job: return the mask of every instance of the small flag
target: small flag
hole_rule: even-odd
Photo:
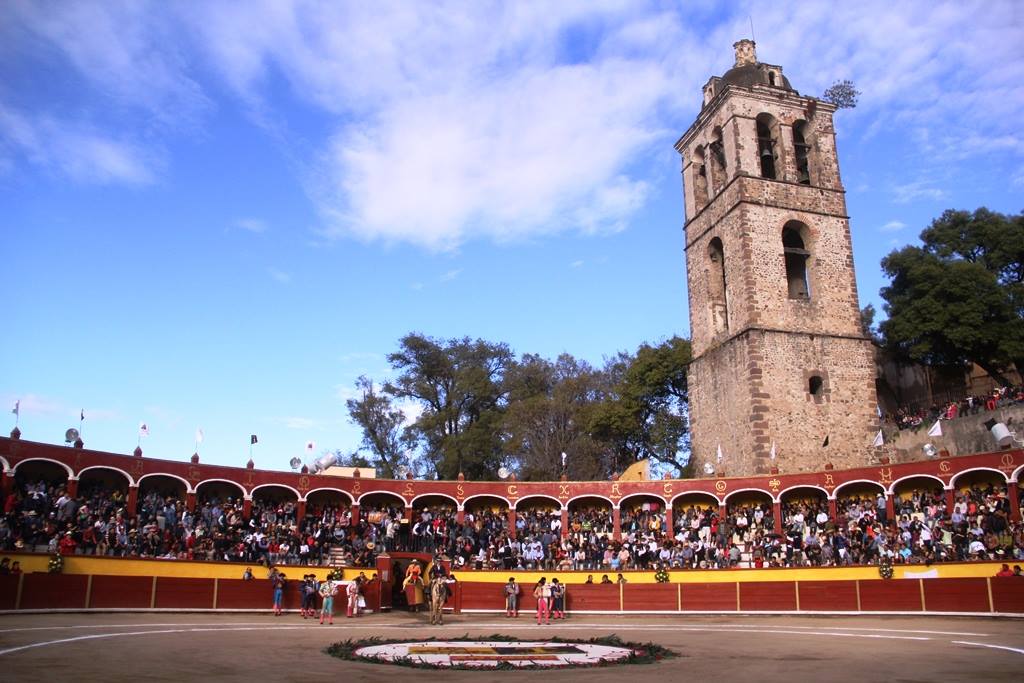
[[[306,450],[311,453],[314,451],[315,447],[315,442],[313,441],[308,441],[306,444]]]
[[[84,421],[84,409],[81,409],[80,414],[80,421]]]
[[[875,447],[880,447],[884,445],[884,437],[883,432],[880,428],[873,441],[872,446]]]
[[[17,400],[14,407],[11,412],[17,416],[20,416],[20,400]]]
[[[253,445],[258,443],[258,439],[256,434],[252,434],[250,438],[250,444]]]
[[[935,437],[941,437],[942,435],[941,420],[936,420],[936,421],[927,433],[928,436]]]
[[[879,404],[876,404],[876,412],[878,417],[882,419],[883,414],[882,410]]]
[[[567,455],[564,451],[561,454],[561,459],[562,467],[564,468],[566,464]]]
[[[829,444],[829,436],[831,435],[826,435],[826,436],[822,444],[822,446],[823,448],[828,446]]]
[[[770,451],[770,460],[774,461],[776,458],[776,445],[774,441],[773,440],[772,445]]]
[[[200,428],[196,430],[195,439],[197,443],[202,443],[204,436],[204,434],[203,429]]]
[[[721,464],[723,457],[722,449],[720,444],[718,444],[717,449],[717,462]]]
[[[149,436],[149,431],[147,423],[141,423],[139,427],[139,433],[140,437],[143,436]]]

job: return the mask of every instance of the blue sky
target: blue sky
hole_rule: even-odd
[[[1020,3],[610,2],[547,3],[13,2],[0,5],[0,226],[5,332],[0,338],[0,398],[11,407],[19,399],[24,438],[58,443],[84,407],[87,446],[126,453],[135,447],[139,422],[147,422],[146,455],[183,460],[193,452],[195,429],[204,429],[203,461],[241,465],[248,459],[248,434],[257,433],[256,466],[283,469],[307,442],[351,452],[360,441],[343,405],[360,373],[382,380],[398,338],[412,330],[438,337],[477,336],[550,357],[566,351],[595,363],[616,352],[688,332],[679,159],[671,146],[699,112],[702,83],[732,66],[732,43],[754,29],[760,60],[781,65],[799,92],[818,95],[837,78],[851,78],[862,92],[859,108],[837,114],[839,157],[850,211],[861,303],[879,305],[880,259],[894,247],[914,242],[920,229],[947,207],[1018,212],[1024,183],[1024,30]]]

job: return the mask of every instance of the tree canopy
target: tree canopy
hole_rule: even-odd
[[[366,376],[356,381],[360,396],[347,402],[350,417],[363,431],[359,454],[377,467],[383,476],[393,476],[405,465],[421,474],[449,480],[461,473],[472,479],[495,479],[500,466],[510,467],[521,480],[556,479],[563,474],[578,480],[610,478],[641,458],[650,458],[665,468],[683,472],[689,454],[686,370],[690,360],[690,342],[676,337],[657,345],[642,344],[635,354],[619,353],[597,368],[566,353],[552,361],[531,353],[517,358],[506,344],[467,339],[438,340],[414,332],[399,340],[399,349],[387,357],[396,375],[378,391]],[[411,420],[397,406],[415,404],[418,416]]]
[[[948,210],[921,233],[922,246],[908,246],[891,253],[882,260],[883,271],[891,278],[891,284],[881,290],[888,318],[879,325],[885,344],[906,357],[931,365],[962,365],[973,361],[999,381],[1008,383],[1003,371],[1012,364],[1024,369],[1024,214],[1009,216],[980,208],[973,212]]]

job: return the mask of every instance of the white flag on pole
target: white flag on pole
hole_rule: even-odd
[[[196,430],[195,439],[197,444],[203,442],[204,434],[203,430],[204,429],[200,428]]]
[[[717,462],[721,464],[723,457],[722,449],[720,444],[718,444],[717,449]]]
[[[144,423],[140,423],[139,430],[139,436],[149,436],[149,429],[147,424],[143,422]]]
[[[772,445],[770,451],[770,460],[774,461],[776,458],[776,445],[774,441],[773,440]]]
[[[307,452],[311,454],[315,449],[315,442],[313,441],[307,441],[306,446],[306,448]]]
[[[875,447],[880,447],[884,445],[884,437],[883,432],[880,428],[874,439],[872,446]]]
[[[17,416],[20,416],[20,400],[19,400],[15,402],[15,405],[11,412]]]
[[[935,437],[942,437],[941,419],[938,419],[933,425],[927,432],[928,436]]]

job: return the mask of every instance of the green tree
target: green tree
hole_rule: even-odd
[[[1024,369],[1024,224],[1024,215],[1008,216],[981,208],[974,212],[948,210],[921,233],[922,245],[895,250],[882,260],[882,269],[891,279],[891,284],[881,290],[888,319],[879,325],[886,345],[907,357],[931,365],[963,365],[974,361],[998,381],[1009,384],[1004,372],[1011,364]]]
[[[508,406],[504,418],[505,447],[510,459],[517,467],[523,480],[556,480],[563,474],[562,453],[566,454],[564,473],[572,480],[587,480],[607,477],[610,473],[608,447],[592,438],[588,431],[589,417],[603,395],[604,383],[603,374],[568,354],[563,354],[553,363],[536,355],[524,355],[521,360],[511,365],[506,375]]]
[[[443,341],[414,333],[401,338],[399,351],[389,355],[388,360],[399,375],[385,386],[385,392],[393,397],[416,401],[423,406],[423,412],[407,430],[409,439],[419,443],[426,458],[434,469],[438,478],[453,479],[461,472],[471,479],[492,479],[504,456],[501,427],[506,398],[503,384],[504,374],[513,357],[507,345],[466,338]]]
[[[612,468],[619,473],[635,460],[646,458],[680,472],[684,472],[689,456],[687,369],[691,359],[690,342],[676,336],[657,346],[642,345],[634,356],[621,354],[609,362],[606,371],[613,380],[611,392],[593,412],[590,427],[594,437],[609,444],[614,451]]]
[[[346,403],[351,420],[362,429],[362,439],[360,449],[369,453],[371,457],[363,459],[375,467],[383,478],[398,478],[401,469],[410,465],[407,453],[411,445],[409,437],[404,432],[403,427],[406,417],[403,411],[393,405],[391,397],[376,390],[373,381],[365,376],[360,376],[356,382],[356,386],[360,393],[358,398],[347,399]]]

